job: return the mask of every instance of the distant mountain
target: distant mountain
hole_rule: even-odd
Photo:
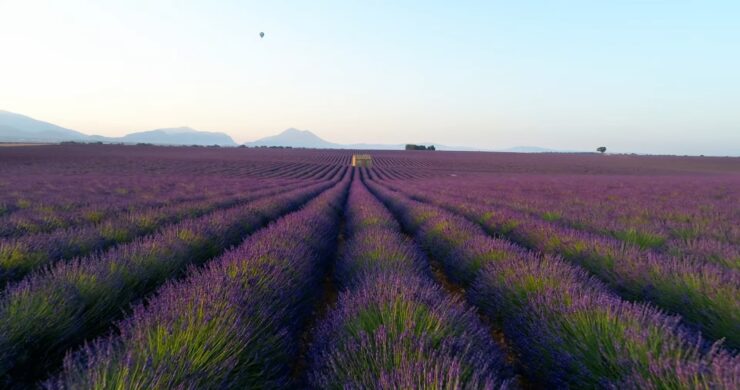
[[[226,133],[200,131],[188,127],[166,128],[137,132],[121,137],[107,137],[96,135],[89,135],[22,115],[0,110],[0,142],[58,142],[67,141],[117,143],[146,143],[164,145],[208,145],[235,146],[238,144]],[[276,135],[263,138],[243,144],[252,147],[266,147],[277,146],[302,148],[389,150],[401,150],[405,149],[405,144],[369,144],[365,143],[351,144],[340,144],[327,141],[308,130],[301,130],[290,128]],[[492,151],[491,149],[456,146],[448,146],[430,142],[412,142],[421,145],[434,145],[437,150],[444,151]],[[533,153],[554,152],[558,151],[544,148],[523,146],[499,151],[506,152]]]
[[[41,121],[22,115],[6,111],[0,110],[0,140],[14,142],[56,142],[69,140],[74,141],[81,141],[87,138],[85,134],[58,126],[47,122]]]
[[[0,142],[61,142],[66,141],[89,142],[122,143],[146,143],[166,145],[209,145],[232,146],[238,145],[226,133],[199,131],[188,127],[168,128],[132,133],[122,137],[107,137],[95,135],[89,135],[15,113],[0,110]]]
[[[254,147],[264,146],[268,147],[277,146],[301,148],[343,148],[343,145],[332,143],[324,140],[308,130],[301,130],[290,128],[276,135],[259,139],[253,142],[248,142],[244,145]]]
[[[319,148],[342,149],[381,150],[403,150],[406,144],[369,144],[365,143],[351,144],[339,144],[324,140],[309,130],[300,130],[293,128],[289,128],[279,134],[259,139],[255,141],[245,143],[244,146],[255,147],[266,146],[264,147],[278,146],[298,148]],[[480,149],[465,147],[454,147],[430,143],[421,143],[424,145],[435,145],[436,150],[455,150],[459,151],[466,150],[484,150]]]
[[[146,143],[168,145],[208,145],[235,146],[237,145],[230,136],[224,133],[199,131],[186,127],[180,127],[178,128],[169,128],[138,132],[129,134],[123,137],[115,138],[116,142],[133,143]]]

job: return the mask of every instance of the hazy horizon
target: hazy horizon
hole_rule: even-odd
[[[417,141],[497,149],[526,145],[565,150],[593,150],[601,144],[618,153],[740,155],[740,27],[737,23],[740,4],[730,1],[632,1],[474,2],[454,3],[411,1],[377,4],[330,1],[292,2],[148,2],[0,0],[0,43],[5,54],[0,62],[0,108],[90,134],[120,136],[130,132],[184,126],[206,131],[225,132],[240,143],[276,134],[286,128],[309,129],[329,142],[391,144]]]

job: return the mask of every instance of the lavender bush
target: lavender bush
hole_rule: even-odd
[[[29,365],[36,369],[44,368],[37,363],[40,356],[46,356],[45,363],[53,364],[66,349],[80,342],[83,338],[101,331],[132,301],[142,297],[161,283],[182,272],[187,265],[200,263],[217,254],[266,222],[294,209],[333,184],[329,182],[304,189],[296,190],[274,198],[224,211],[214,213],[170,227],[155,235],[126,244],[104,254],[73,260],[32,275],[21,282],[8,287],[0,303],[0,373],[5,377],[21,377],[33,373]]]
[[[80,352],[66,356],[63,375],[46,383],[48,388],[281,388],[289,385],[289,365],[295,352],[300,325],[310,311],[310,302],[321,279],[324,262],[333,249],[338,231],[339,215],[349,180],[347,175],[345,180],[310,202],[301,210],[290,214],[251,236],[238,247],[228,252],[185,280],[168,284],[145,305],[137,306],[132,316],[119,324],[119,335],[98,340],[85,346]]]
[[[668,316],[651,306],[622,301],[584,271],[555,258],[538,256],[505,242],[491,238],[478,226],[441,208],[418,202],[372,183],[371,189],[396,212],[425,248],[436,254],[452,277],[471,286],[471,299],[490,317],[496,319],[503,325],[506,337],[513,342],[531,379],[554,387],[621,387],[643,383],[659,388],[678,382],[682,387],[723,388],[737,381],[740,359],[717,345],[713,346],[679,325],[680,318]],[[673,375],[664,368],[669,362],[675,367],[686,367],[688,371]],[[694,374],[686,374],[691,367]]]
[[[503,358],[475,314],[460,301],[445,294],[429,277],[427,263],[414,245],[402,237],[396,221],[380,203],[369,193],[360,180],[354,180],[347,205],[347,249],[337,265],[337,280],[344,289],[337,305],[318,326],[309,355],[309,382],[313,388],[436,388],[445,389],[506,387]]]

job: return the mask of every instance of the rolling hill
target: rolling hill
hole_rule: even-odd
[[[0,140],[11,142],[48,142],[71,141],[80,141],[85,140],[88,136],[82,133],[46,122],[34,119],[27,116],[6,111],[0,110]]]
[[[163,145],[206,145],[237,146],[231,137],[224,133],[201,131],[186,127],[158,129],[133,133],[120,137],[109,137],[94,135],[89,135],[16,113],[0,110],[0,142],[62,142],[66,141],[87,142],[122,143],[147,143]]]
[[[200,131],[187,127],[181,127],[177,128],[169,128],[131,133],[123,137],[117,138],[120,142],[129,143],[147,143],[169,145],[208,145],[235,146],[237,145],[230,136],[224,133]]]
[[[243,145],[250,147],[278,147],[309,148],[345,149],[378,150],[403,150],[406,144],[371,144],[367,143],[349,144],[342,144],[330,142],[325,140],[308,130],[301,130],[293,128],[289,128],[276,135],[262,138],[252,142],[247,142]],[[485,150],[476,148],[447,146],[429,142],[420,144],[427,145],[434,145],[439,150],[449,150],[464,151]]]
[[[87,142],[120,143],[132,144],[145,143],[163,145],[237,146],[238,145],[227,133],[202,131],[187,127],[164,128],[131,133],[121,137],[108,137],[96,135],[89,135],[16,113],[0,110],[0,142],[49,142],[54,143],[66,141]],[[406,144],[372,144],[368,143],[348,144],[335,143],[323,139],[311,131],[289,128],[275,135],[244,143],[247,147],[279,147],[333,149],[403,150]],[[431,142],[411,142],[422,145],[434,145],[437,150],[444,151],[494,151],[491,149],[460,146],[449,146]],[[531,153],[554,152],[558,151],[537,147],[516,147],[499,151],[506,152]]]

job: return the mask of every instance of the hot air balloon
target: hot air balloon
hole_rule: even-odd
[[[260,37],[263,38],[265,34],[263,33],[265,32],[260,32]]]

